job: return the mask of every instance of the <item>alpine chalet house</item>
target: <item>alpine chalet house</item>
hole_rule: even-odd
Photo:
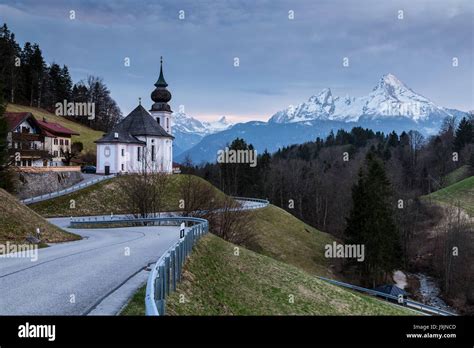
[[[43,117],[42,121],[38,120],[40,127],[45,134],[45,144],[44,148],[52,155],[50,166],[60,166],[65,165],[63,161],[65,152],[70,152],[72,143],[71,138],[72,135],[79,135],[79,134],[59,124],[46,121]]]
[[[111,131],[96,141],[97,147],[97,173],[104,174],[150,172],[157,172],[172,173],[173,168],[172,153],[172,144],[174,138],[171,134],[171,109],[168,103],[171,99],[171,93],[166,89],[168,85],[164,78],[161,58],[160,75],[155,85],[155,89],[151,94],[153,104],[149,112],[142,106],[140,100],[138,106]]]
[[[36,167],[63,166],[64,152],[71,150],[71,136],[79,134],[56,123],[36,120],[34,116],[28,112],[5,112],[4,116],[7,122],[8,130],[7,140],[8,142],[8,151],[13,165],[20,167]]]

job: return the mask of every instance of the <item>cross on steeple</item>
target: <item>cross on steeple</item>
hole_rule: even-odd
[[[139,99],[139,105],[141,105],[141,97],[137,98]]]

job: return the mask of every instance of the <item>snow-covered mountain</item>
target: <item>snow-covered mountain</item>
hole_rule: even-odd
[[[225,116],[222,116],[219,120],[212,122],[201,121],[183,112],[175,112],[172,116],[172,132],[175,137],[174,148],[174,154],[177,155],[197,144],[204,136],[216,133],[230,128],[233,125],[227,120]]]
[[[427,98],[413,91],[392,74],[386,74],[380,79],[375,87],[366,95],[358,98],[347,96],[343,97],[333,96],[331,91],[328,87],[297,106],[291,106],[273,115],[268,122],[255,122],[239,123],[218,132],[207,134],[197,143],[176,157],[178,162],[189,155],[194,163],[215,162],[217,152],[238,137],[242,138],[254,145],[259,153],[266,149],[272,153],[280,147],[314,140],[318,137],[326,137],[331,130],[344,129],[348,131],[357,126],[387,133],[395,130],[398,134],[403,131],[416,130],[427,136],[437,133],[445,117],[454,116],[459,120],[468,113],[461,111],[438,106]]]
[[[278,112],[270,118],[269,122],[280,123],[289,123],[319,120],[327,120],[351,122],[358,122],[361,118],[382,120],[385,118],[404,117],[417,123],[423,122],[433,118],[441,119],[452,114],[448,109],[437,106],[428,99],[412,90],[392,74],[385,74],[378,83],[368,95],[357,98],[348,96],[343,97],[333,96],[329,88],[323,89],[319,94],[311,96],[308,101],[295,106],[290,106],[286,109]]]

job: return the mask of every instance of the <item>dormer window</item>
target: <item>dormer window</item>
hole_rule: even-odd
[[[117,132],[114,133],[114,138],[117,139],[119,138],[119,133]]]

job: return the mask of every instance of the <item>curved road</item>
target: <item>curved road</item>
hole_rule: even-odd
[[[179,226],[147,227],[133,227],[106,229],[68,229],[69,218],[56,218],[49,221],[65,230],[81,235],[85,239],[78,241],[58,244],[38,250],[38,260],[33,262],[30,258],[14,258],[4,257],[0,258],[0,315],[86,315],[105,297],[135,274],[154,261],[179,239]]]
[[[90,229],[68,229],[70,218],[54,218],[48,220],[62,229],[81,235],[84,239],[77,241],[58,244],[38,250],[38,258],[35,262],[28,258],[0,257],[0,315],[87,315],[104,299],[128,280],[147,266],[153,263],[172,245],[179,240],[179,226],[106,228]],[[262,203],[238,200],[245,211],[263,207]]]

